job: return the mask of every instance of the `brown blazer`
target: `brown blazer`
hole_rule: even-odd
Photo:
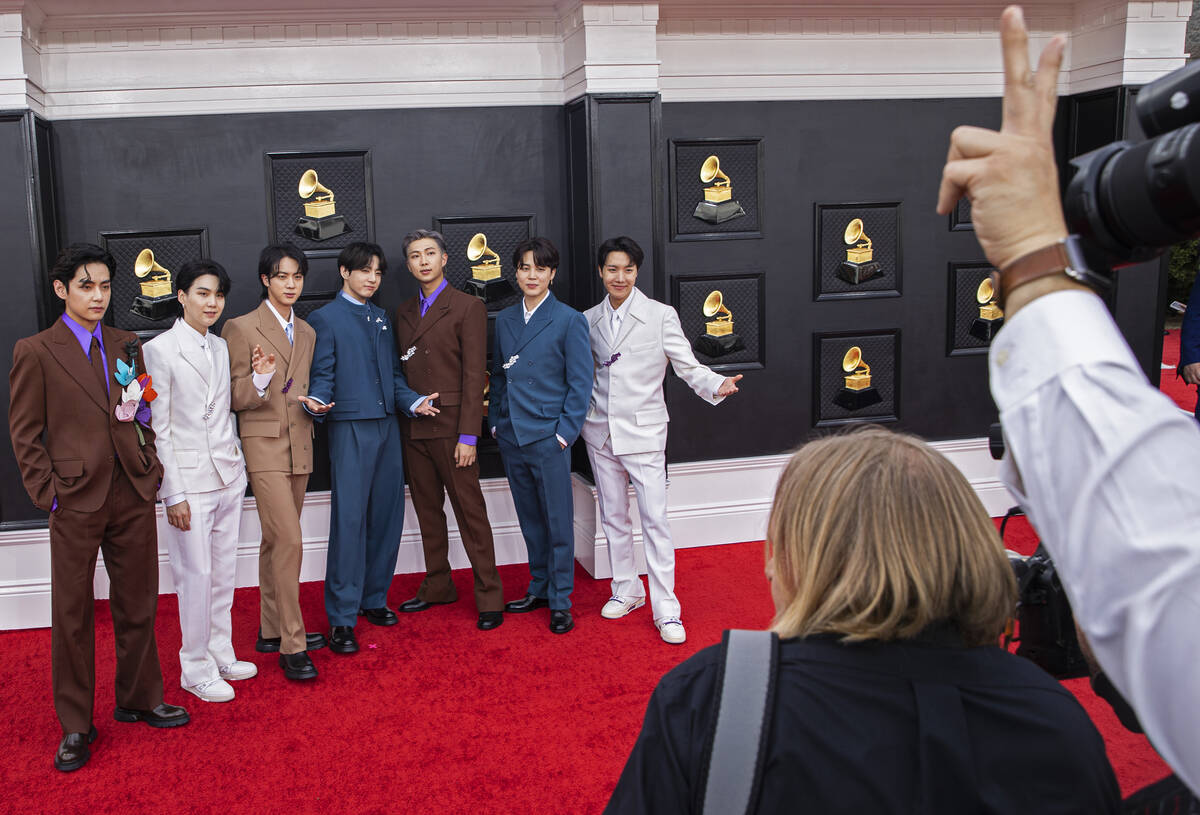
[[[37,507],[49,511],[56,497],[61,506],[86,513],[98,510],[109,495],[117,460],[140,498],[153,502],[162,472],[156,453],[153,430],[143,427],[144,447],[139,441],[134,422],[119,422],[114,413],[123,389],[113,376],[118,359],[130,361],[125,349],[126,342],[138,342],[136,334],[107,326],[101,327],[108,368],[109,394],[105,394],[80,343],[60,318],[49,329],[15,343],[10,380],[10,403],[9,418],[11,442],[26,490]],[[145,373],[138,343],[137,373]]]
[[[418,296],[407,300],[397,309],[395,327],[398,349],[402,362],[404,374],[410,388],[421,394],[439,393],[435,405],[441,410],[437,416],[412,420],[407,417],[401,419],[402,432],[407,437],[422,439],[453,437],[464,434],[477,436],[481,433],[486,365],[487,311],[481,300],[447,285],[422,319]]]
[[[315,331],[301,318],[294,316],[294,345],[288,342],[286,334],[265,300],[253,312],[228,321],[221,330],[221,337],[229,344],[232,409],[238,414],[238,425],[248,472],[281,471],[299,475],[311,474],[313,467],[313,438],[312,417],[298,401],[298,397],[308,394],[310,366],[315,342]],[[265,353],[276,355],[276,371],[264,397],[259,397],[252,380],[251,356],[255,345],[260,345]]]

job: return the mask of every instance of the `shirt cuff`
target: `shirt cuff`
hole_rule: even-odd
[[[409,407],[409,415],[416,415],[416,410],[429,396],[419,396]]]
[[[252,376],[252,381],[260,397],[264,395],[274,375],[274,372],[264,374],[255,372]]]
[[[1093,293],[1078,291],[1060,291],[1034,299],[1005,324],[992,344],[989,355],[990,378],[992,394],[1001,414],[1024,400],[1046,383],[1074,366],[1115,363],[1141,370],[1102,301]]]
[[[468,434],[460,434],[458,438],[459,443],[471,446],[476,446],[477,442],[477,436]]]
[[[178,493],[162,498],[163,507],[170,507],[182,502],[186,499],[186,493]]]

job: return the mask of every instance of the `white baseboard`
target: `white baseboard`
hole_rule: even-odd
[[[762,539],[775,485],[788,455],[684,463],[669,465],[668,516],[677,549]],[[48,529],[0,532],[0,620],[0,629],[46,627],[50,621],[50,561]],[[963,471],[991,515],[1000,516],[1013,502],[996,476],[997,464],[988,457],[986,438],[932,443]],[[576,558],[595,579],[611,578],[606,539],[598,524],[594,486],[581,476],[573,475]],[[527,555],[506,479],[487,479],[481,483],[492,527],[498,564],[524,563]],[[318,581],[324,578],[330,507],[329,492],[308,493],[301,521],[304,545],[301,580]],[[258,544],[261,533],[253,497],[243,502],[237,559],[237,587],[258,585]],[[416,517],[406,488],[406,510],[396,574],[423,573],[424,559]],[[450,563],[456,569],[470,566],[448,501],[445,508],[450,528]],[[167,552],[159,537],[159,584],[161,593],[174,593]],[[94,584],[96,598],[108,598],[109,580],[101,557],[98,561]],[[635,546],[642,571],[641,529],[636,506],[631,497]],[[160,531],[167,524],[160,504],[157,510]]]

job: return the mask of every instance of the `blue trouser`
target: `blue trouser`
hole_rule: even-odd
[[[527,550],[531,579],[527,593],[548,599],[551,609],[570,609],[574,575],[573,518],[570,471],[570,449],[562,449],[554,435],[524,446],[515,446],[500,439],[499,444],[503,462]]]
[[[358,608],[378,608],[386,606],[386,595],[395,571],[404,518],[404,481],[401,437],[396,416],[378,419],[329,421],[329,437],[332,483],[330,531],[325,582],[325,604],[330,626],[355,626]]]

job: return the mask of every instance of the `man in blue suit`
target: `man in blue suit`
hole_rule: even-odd
[[[393,577],[402,530],[404,510],[402,446],[397,411],[410,415],[435,415],[438,411],[432,404],[438,393],[422,396],[409,388],[401,369],[388,313],[370,302],[387,267],[384,253],[378,245],[359,242],[348,245],[337,258],[344,288],[332,302],[313,312],[307,321],[317,333],[310,378],[309,398],[331,405],[328,414],[332,485],[330,532],[325,583],[325,606],[331,629],[328,646],[336,653],[351,654],[359,649],[353,630],[359,614],[375,625],[394,625],[398,618],[386,605],[386,594]]]
[[[517,282],[524,299],[497,315],[490,385],[490,410],[505,469],[527,549],[531,580],[525,597],[504,606],[512,614],[550,607],[550,631],[563,634],[575,627],[570,612],[574,568],[573,525],[569,448],[579,435],[591,396],[592,366],[588,325],[582,314],[557,300],[549,291],[560,257],[552,242],[538,236],[519,243],[513,256]]]
[[[1180,358],[1177,373],[1190,385],[1200,385],[1200,274],[1197,277],[1190,294],[1188,306],[1183,318],[1180,345]],[[1200,420],[1200,401],[1195,406],[1195,416]]]

